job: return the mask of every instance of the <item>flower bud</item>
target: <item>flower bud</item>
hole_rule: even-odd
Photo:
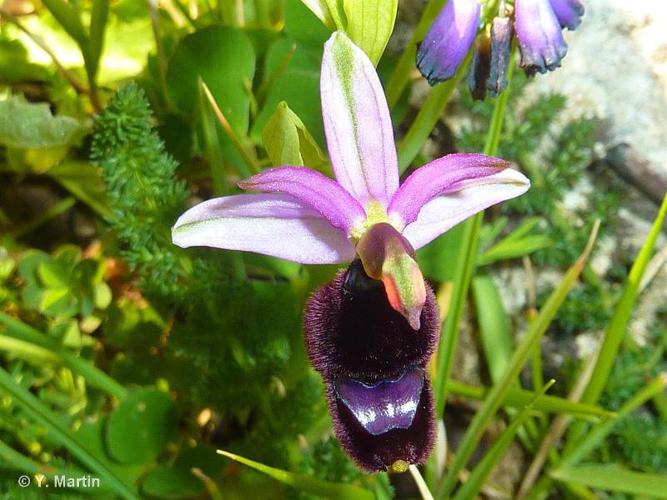
[[[418,48],[417,57],[417,65],[421,73],[428,81],[432,85],[452,78],[465,58],[471,47],[477,31],[480,18],[480,5],[478,0],[448,0],[444,7],[430,28],[425,38]]]
[[[511,46],[511,41],[513,33],[511,19],[504,17],[498,17],[493,20],[491,28],[491,46],[490,69],[486,87],[490,94],[495,97],[499,95],[507,86],[507,72],[510,64]]]
[[[468,87],[473,98],[477,100],[484,100],[486,93],[486,88],[490,73],[491,53],[490,38],[484,33],[477,38],[475,42],[475,48],[468,78]]]

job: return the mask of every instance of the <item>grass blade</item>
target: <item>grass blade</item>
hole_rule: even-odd
[[[604,390],[625,334],[640,291],[641,282],[664,222],[667,212],[667,196],[665,196],[655,221],[631,269],[622,295],[604,335],[599,354],[591,379],[581,399],[582,402],[592,404],[596,403]],[[584,431],[583,423],[575,423],[568,434],[567,451],[574,447]]]
[[[436,125],[459,82],[467,72],[468,67],[471,59],[471,54],[468,55],[452,79],[439,85],[431,91],[410,127],[398,146],[399,169],[402,174],[409,166],[417,155]]]
[[[633,471],[613,465],[581,465],[581,466],[558,469],[550,474],[557,480],[575,483],[593,488],[610,491],[621,492],[637,495],[646,495],[652,498],[667,498],[667,476]]]
[[[549,413],[568,414],[578,418],[599,420],[601,418],[606,418],[615,416],[616,414],[598,406],[580,403],[556,396],[544,395],[533,404],[533,410],[545,413]],[[491,389],[485,387],[471,386],[454,380],[450,380],[449,387],[451,394],[477,400],[484,400]],[[511,387],[507,392],[506,396],[500,406],[507,408],[520,408],[530,402],[536,395],[534,392],[515,387]]]
[[[582,397],[582,402],[596,403],[604,389],[616,358],[639,293],[641,281],[663,225],[667,211],[667,196],[665,196],[657,217],[631,269],[623,294],[605,333],[600,352],[591,380]]]
[[[269,476],[276,480],[305,492],[327,498],[358,500],[373,500],[374,496],[372,492],[363,488],[352,485],[335,483],[320,480],[312,477],[283,470],[268,466],[260,463],[223,450],[217,450],[217,453],[252,468]]]
[[[508,446],[510,445],[521,425],[525,423],[533,406],[546,392],[556,381],[552,380],[547,383],[517,415],[489,450],[485,453],[484,457],[475,468],[468,479],[455,495],[454,500],[463,500],[472,498],[476,498],[483,485],[495,466],[502,458]]]
[[[498,289],[489,275],[475,277],[472,281],[472,291],[475,304],[481,340],[484,353],[491,378],[494,383],[498,381],[505,371],[512,354],[513,346],[513,341],[510,329],[510,320],[504,308]]]
[[[516,379],[532,352],[553,319],[558,310],[580,275],[592,250],[599,226],[599,219],[594,226],[585,249],[573,266],[568,270],[558,287],[554,290],[541,310],[537,318],[530,325],[528,331],[524,336],[514,352],[507,369],[501,378],[490,391],[482,406],[475,416],[456,452],[455,459],[437,492],[437,498],[447,498],[454,488],[460,472],[469,460],[483,435],[488,424],[506,396],[512,384]]]
[[[663,373],[650,382],[640,390],[627,402],[620,408],[615,418],[611,418],[592,427],[590,431],[586,433],[586,438],[579,440],[576,446],[573,446],[571,450],[566,451],[560,464],[560,468],[575,464],[586,457],[611,431],[615,425],[640,406],[656,395],[661,393],[667,385],[667,373]]]

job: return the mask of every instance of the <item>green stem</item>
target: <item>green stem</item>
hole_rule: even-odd
[[[455,76],[450,80],[437,86],[436,88],[432,90],[398,147],[399,168],[401,173],[406,170],[418,154],[424,143],[431,133],[436,125],[459,82],[467,72],[472,53],[469,53],[467,57],[460,67]]]
[[[459,333],[459,326],[471,281],[475,268],[479,245],[479,235],[483,218],[485,212],[481,212],[465,222],[464,236],[457,264],[451,301],[441,336],[441,343],[438,350],[437,373],[435,384],[436,406],[436,414],[440,416],[444,410],[448,390],[447,385],[451,371]],[[496,101],[490,125],[485,144],[484,153],[490,155],[496,154],[498,147],[510,90],[509,86]],[[513,65],[511,63],[507,81],[511,82]]]
[[[449,498],[458,480],[459,474],[468,462],[484,434],[489,423],[504,400],[530,355],[546,330],[571,289],[576,282],[591,252],[599,227],[599,221],[596,221],[585,249],[577,260],[567,272],[559,285],[552,293],[540,311],[537,318],[529,325],[528,330],[515,350],[501,378],[493,386],[485,400],[473,419],[456,451],[455,458],[437,492],[436,499]]]

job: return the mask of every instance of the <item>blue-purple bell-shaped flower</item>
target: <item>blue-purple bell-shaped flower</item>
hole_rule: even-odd
[[[567,45],[562,35],[561,26],[549,0],[515,0],[515,28],[519,42],[519,46],[521,54],[521,66],[529,75],[537,72],[542,73],[553,70],[560,66],[562,58],[567,54]]]
[[[581,22],[581,18],[584,13],[584,7],[579,0],[549,0],[554,13],[559,22],[561,27],[573,30],[577,28]]]
[[[422,74],[428,81],[432,85],[452,78],[464,60],[470,49],[476,36],[480,19],[480,5],[478,0],[448,0],[446,4],[432,25],[424,40],[420,45],[417,52],[417,66]]]

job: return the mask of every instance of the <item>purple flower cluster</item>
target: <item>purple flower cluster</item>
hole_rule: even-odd
[[[500,93],[506,85],[505,75],[508,67],[512,36],[516,34],[521,55],[521,66],[529,75],[551,71],[559,67],[567,51],[567,45],[561,32],[565,28],[573,30],[580,24],[584,9],[580,0],[515,0],[513,6],[501,1],[501,12],[488,23],[484,21],[479,0],[448,0],[419,47],[417,55],[417,65],[423,76],[433,85],[453,78],[474,43],[475,49],[469,83],[474,96],[482,98],[486,91],[493,95]]]

